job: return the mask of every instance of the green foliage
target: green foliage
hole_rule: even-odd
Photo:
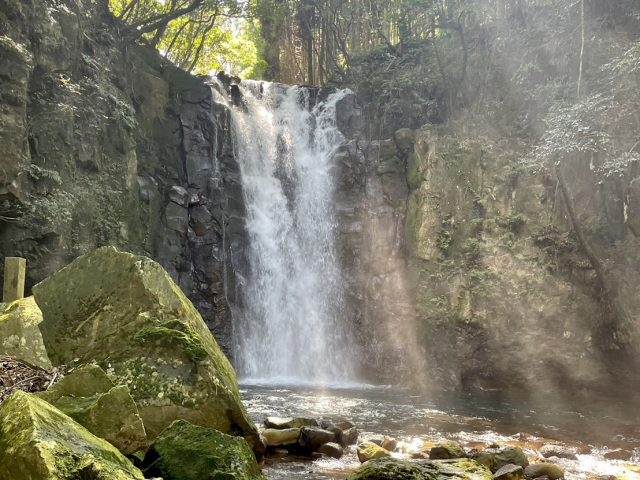
[[[62,185],[62,180],[58,172],[50,169],[43,168],[37,165],[32,163],[26,169],[27,173],[35,180],[40,180],[44,179],[47,180],[51,180],[54,184],[58,185]]]

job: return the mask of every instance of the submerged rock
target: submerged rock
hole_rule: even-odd
[[[611,460],[618,460],[627,461],[631,459],[632,455],[630,451],[618,448],[618,449],[611,450],[603,454],[604,458]]]
[[[119,252],[112,247],[104,247],[77,259],[71,264],[33,288],[36,301],[42,310],[44,319],[41,326],[45,343],[54,364],[98,362],[116,384],[128,386],[137,405],[150,441],[176,419],[185,419],[192,423],[230,433],[243,435],[258,457],[262,457],[264,450],[259,434],[240,401],[235,373],[197,311],[159,264],[147,258]]]
[[[493,475],[487,468],[473,461],[466,459],[442,460],[422,460],[406,461],[389,458],[367,461],[351,473],[346,480],[386,480],[401,479],[424,480],[449,480],[453,478],[460,480],[493,480]]]
[[[389,451],[373,443],[362,444],[357,446],[357,455],[360,462],[364,463],[370,460],[381,459],[381,458],[390,457],[391,455]]]
[[[215,430],[193,425],[183,420],[179,420],[173,423],[156,438],[146,453],[141,468],[147,476],[160,476],[165,480],[200,480],[204,479],[265,480],[261,474],[254,455],[244,439],[227,435]]]
[[[7,305],[3,304],[5,308],[0,307],[0,355],[15,358],[32,366],[51,371],[52,365],[47,353],[40,330],[38,326],[42,321],[42,313],[38,307],[33,296],[18,300]]]
[[[146,447],[147,443],[146,433],[136,405],[126,385],[115,387],[104,371],[96,365],[87,365],[66,376],[46,391],[35,394],[48,402],[89,430],[93,434],[109,442],[125,455],[130,455]]]
[[[83,427],[45,401],[27,393],[18,391],[0,405],[0,478],[15,480],[144,480],[143,474],[111,444],[93,435]]]
[[[572,448],[560,445],[552,444],[548,444],[540,447],[540,452],[545,458],[554,457],[570,459],[577,459],[576,454]]]

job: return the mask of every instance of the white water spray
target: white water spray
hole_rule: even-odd
[[[243,304],[234,322],[236,368],[241,381],[248,383],[299,384],[345,384],[353,381],[350,341],[346,324],[342,279],[336,249],[336,221],[333,206],[334,182],[332,164],[333,154],[344,138],[335,126],[336,105],[346,92],[333,93],[326,101],[309,109],[309,89],[273,84],[242,83],[243,106],[232,108],[232,120],[247,212],[246,224],[249,240],[250,275],[245,281]]]

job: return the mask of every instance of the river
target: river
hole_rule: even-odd
[[[640,480],[640,411],[630,409],[629,403],[603,398],[586,402],[575,397],[576,406],[553,398],[504,400],[491,395],[474,396],[462,394],[419,395],[389,387],[321,388],[294,386],[241,385],[241,396],[253,420],[260,425],[267,416],[301,416],[317,418],[344,418],[357,425],[361,436],[371,433],[387,435],[398,440],[407,453],[426,442],[434,442],[445,438],[457,440],[468,450],[493,444],[521,446],[530,458],[537,456],[537,449],[546,443],[580,447],[591,452],[579,455],[577,460],[558,459],[556,463],[565,470],[567,480],[583,480],[609,477],[628,480]],[[311,459],[287,455],[268,458],[263,474],[270,480],[289,479],[343,479],[359,464],[354,447],[350,447],[340,460],[327,458]],[[632,458],[627,461],[605,459],[603,454],[617,448],[632,452]]]

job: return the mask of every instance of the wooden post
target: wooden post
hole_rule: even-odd
[[[24,298],[24,293],[26,266],[26,259],[18,257],[5,257],[4,276],[3,299],[3,303],[9,303]]]

